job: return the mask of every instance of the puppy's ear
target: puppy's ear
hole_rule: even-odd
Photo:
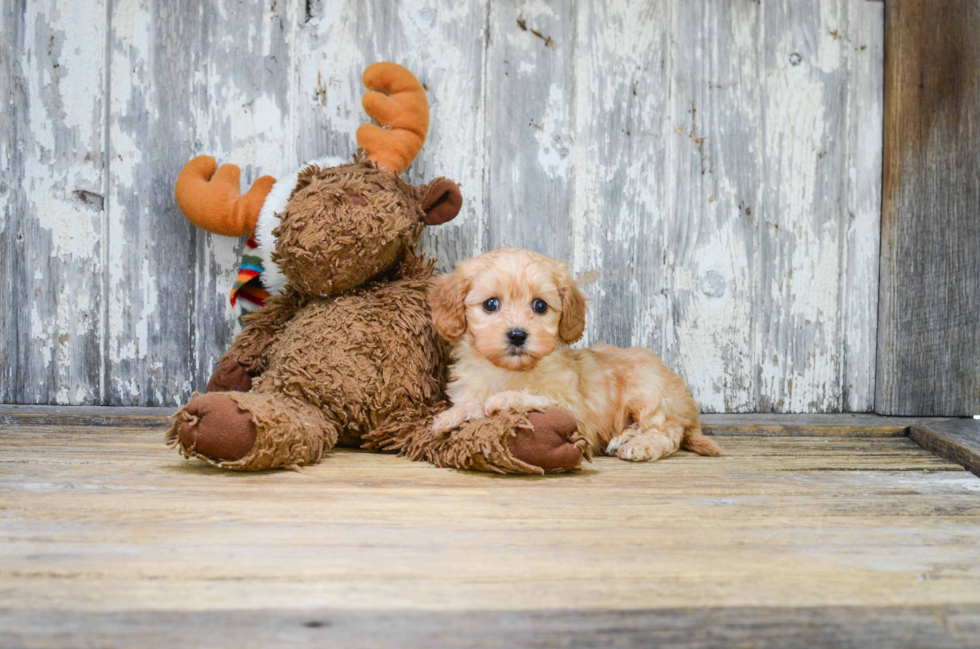
[[[438,333],[448,341],[452,341],[462,335],[466,329],[465,308],[464,301],[469,289],[469,279],[458,270],[452,273],[435,277],[428,292],[428,299],[431,310],[434,325]]]
[[[562,303],[562,311],[559,324],[558,335],[560,340],[565,344],[571,344],[579,340],[583,335],[586,319],[586,299],[584,295],[579,289],[565,267],[557,272],[556,282]]]

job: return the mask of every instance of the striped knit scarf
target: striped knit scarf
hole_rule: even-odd
[[[231,306],[239,308],[238,323],[239,327],[244,327],[243,319],[246,314],[261,308],[270,294],[264,286],[261,275],[265,269],[261,257],[256,254],[258,246],[254,234],[246,242],[246,250],[243,255],[239,272],[230,294]]]

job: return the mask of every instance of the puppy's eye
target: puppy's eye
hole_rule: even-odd
[[[548,307],[547,303],[540,299],[535,299],[532,303],[532,308],[535,313],[539,314],[543,314],[547,311]]]
[[[486,312],[493,312],[497,310],[499,306],[498,298],[490,298],[483,303],[483,307]]]

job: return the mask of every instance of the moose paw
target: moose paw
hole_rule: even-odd
[[[238,404],[226,394],[218,393],[195,396],[185,407],[185,411],[192,418],[181,425],[179,435],[181,444],[187,449],[216,460],[231,461],[238,460],[248,455],[255,443],[257,432],[250,412],[239,409]]]
[[[532,427],[519,429],[514,437],[510,438],[508,442],[509,449],[515,458],[548,471],[570,469],[576,467],[582,460],[582,450],[569,440],[576,431],[577,425],[573,417],[564,410],[551,407],[539,412],[533,412],[527,415]]]
[[[218,365],[211,377],[206,388],[206,393],[219,392],[250,392],[252,385],[252,377],[243,366],[236,361],[228,359]]]

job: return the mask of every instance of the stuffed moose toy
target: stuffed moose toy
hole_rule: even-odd
[[[365,70],[363,108],[380,126],[366,123],[357,130],[358,153],[346,165],[316,161],[283,178],[261,177],[241,196],[239,167],[227,164],[218,168],[213,157],[199,156],[183,167],[174,187],[179,208],[196,225],[215,234],[252,237],[232,297],[248,301],[254,309],[242,319],[244,327],[218,365],[203,395],[197,394],[173,416],[166,441],[183,454],[232,471],[308,466],[338,444],[398,453],[439,466],[510,473],[537,473],[567,470],[580,464],[584,443],[577,439],[575,421],[563,410],[501,412],[438,435],[431,431],[432,418],[447,407],[443,393],[446,380],[447,350],[434,329],[426,296],[434,265],[415,252],[424,227],[442,224],[457,216],[463,200],[454,182],[440,177],[416,188],[400,177],[422,147],[428,130],[429,111],[424,89],[409,71],[393,63],[376,63]]]

